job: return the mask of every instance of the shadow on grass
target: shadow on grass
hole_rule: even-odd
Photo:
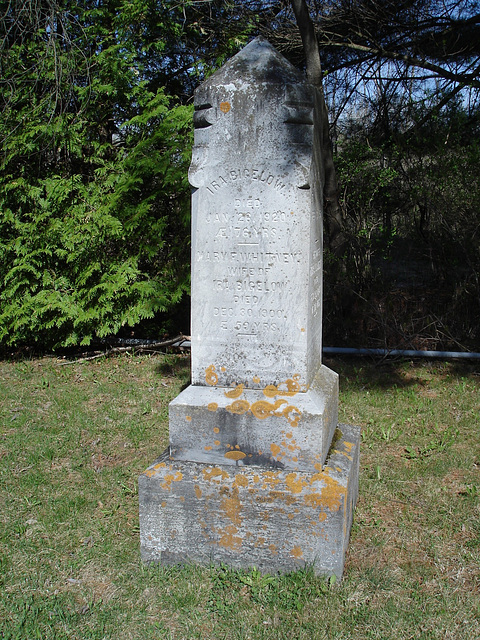
[[[156,365],[154,370],[156,374],[162,377],[178,377],[182,382],[182,390],[190,384],[190,376],[191,366],[190,353],[182,353],[178,354],[165,354],[160,362]]]
[[[480,362],[470,361],[443,361],[400,358],[393,360],[351,357],[343,357],[339,358],[324,358],[323,363],[339,374],[341,383],[351,388],[384,390],[394,388],[406,388],[420,384],[425,384],[424,380],[416,373],[427,369],[433,375],[442,377],[467,378],[480,379]]]
[[[369,357],[347,357],[323,358],[323,364],[339,374],[341,384],[346,385],[352,389],[366,390],[371,389],[385,390],[395,388],[403,389],[418,385],[424,385],[425,381],[420,373],[426,369],[433,375],[460,379],[465,378],[480,379],[480,361],[445,361],[398,358],[394,360],[376,359]],[[178,377],[183,381],[182,390],[190,384],[190,352],[178,354],[167,354],[155,368],[155,373],[164,377]]]

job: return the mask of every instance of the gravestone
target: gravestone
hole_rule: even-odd
[[[318,96],[312,85],[264,39],[258,37],[195,91],[195,137],[189,177],[192,188],[192,384],[169,405],[170,448],[139,478],[141,551],[145,562],[224,562],[237,567],[255,566],[264,571],[287,571],[311,563],[317,573],[341,575],[358,489],[359,429],[338,423],[338,376],[321,363],[322,263],[322,176]]]

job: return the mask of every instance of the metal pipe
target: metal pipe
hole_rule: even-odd
[[[381,356],[384,357],[402,357],[425,358],[450,359],[480,359],[480,353],[476,352],[463,352],[441,351],[387,349],[373,348],[356,348],[334,347],[323,347],[323,353],[327,355]],[[131,339],[117,339],[117,343],[134,346],[139,345],[145,345],[157,343],[159,341],[153,340]],[[177,347],[191,348],[191,340],[180,340],[171,345]]]
[[[390,356],[435,358],[448,359],[480,359],[480,353],[474,352],[429,351],[425,350],[402,350],[398,349],[358,348],[323,347],[323,354],[348,355],[368,355],[388,357]]]
[[[394,357],[411,357],[449,359],[480,359],[480,353],[474,352],[429,351],[425,350],[402,350],[398,349],[358,348],[323,347],[323,353],[327,355],[350,355]],[[176,343],[174,346],[181,346],[187,348],[191,348],[191,342],[186,340],[185,341]]]

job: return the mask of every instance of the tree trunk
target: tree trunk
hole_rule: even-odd
[[[318,44],[313,23],[310,17],[305,0],[290,0],[294,12],[301,37],[305,54],[307,75],[308,80],[318,91],[320,95],[321,139],[324,176],[323,194],[324,206],[324,219],[326,228],[327,246],[333,253],[339,257],[343,255],[345,244],[345,238],[343,232],[343,223],[342,208],[340,204],[338,184],[333,159],[333,150],[329,130],[328,111],[326,106],[323,89],[321,61]]]

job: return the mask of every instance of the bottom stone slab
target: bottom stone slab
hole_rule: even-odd
[[[330,452],[323,468],[319,465],[316,473],[296,472],[251,466],[246,467],[218,466],[171,459],[167,451],[139,477],[141,555],[144,561],[171,564],[194,562],[203,564],[224,563],[237,568],[255,567],[264,572],[285,572],[312,565],[316,574],[342,576],[346,551],[358,492],[360,428],[341,424],[337,428]]]

